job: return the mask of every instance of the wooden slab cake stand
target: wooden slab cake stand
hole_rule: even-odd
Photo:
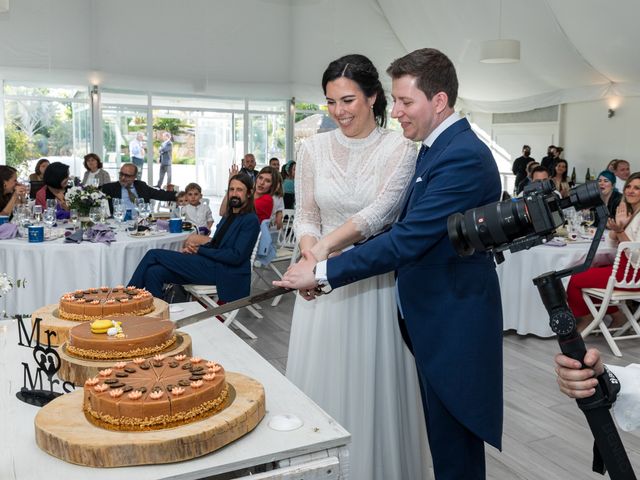
[[[238,373],[226,372],[231,402],[225,409],[205,419],[175,428],[143,432],[125,432],[106,430],[95,426],[87,420],[82,410],[83,396],[82,389],[55,399],[40,410],[34,420],[37,445],[44,451],[69,463],[94,467],[115,467],[178,462],[208,454],[239,438],[254,429],[265,415],[265,397],[264,388],[258,381]]]
[[[46,330],[54,331],[57,334],[51,336],[51,346],[61,346],[68,338],[68,330],[73,327],[81,323],[81,322],[62,319],[58,315],[58,304],[52,304],[40,308],[33,313],[31,318],[33,326],[36,318],[41,318],[39,337],[40,343],[47,344]],[[154,317],[162,319],[169,319],[169,304],[158,298],[154,298],[154,311],[144,316]]]
[[[60,379],[71,382],[77,385],[83,385],[86,379],[97,376],[99,370],[110,368],[118,361],[131,361],[133,358],[129,358],[106,360],[94,360],[76,357],[71,355],[66,348],[67,344],[65,341],[58,350],[60,358],[60,368],[57,374]],[[170,348],[158,353],[165,356],[172,356],[180,354],[184,354],[188,356],[192,356],[192,341],[190,335],[180,331],[176,331],[176,341]]]

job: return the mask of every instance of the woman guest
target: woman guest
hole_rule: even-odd
[[[283,188],[284,196],[283,194],[284,205],[286,209],[291,209],[295,208],[295,187],[296,165],[296,161],[288,161],[282,169],[283,173]]]
[[[351,433],[350,467],[353,479],[429,479],[424,456],[426,436],[414,359],[404,345],[398,325],[394,275],[390,273],[357,282],[308,303],[298,295],[294,308],[286,376]],[[361,55],[348,55],[330,63],[322,78],[322,85],[327,101],[329,113],[339,128],[307,139],[300,148],[295,182],[296,194],[295,230],[302,251],[309,250],[320,260],[379,232],[394,221],[400,212],[406,188],[415,170],[416,147],[400,133],[382,129],[386,122],[386,98],[375,68],[369,59]]]
[[[14,206],[21,203],[21,200],[27,192],[26,187],[17,183],[17,170],[12,167],[4,165],[0,165],[0,215],[6,215],[11,216],[13,211]]]
[[[568,165],[566,161],[562,159],[558,159],[554,164],[551,174],[551,178],[556,186],[556,190],[561,194],[562,198],[568,197],[570,188],[567,177]]]
[[[272,167],[272,177],[274,181],[272,197],[273,199],[273,207],[270,219],[270,228],[275,231],[282,229],[283,225],[284,204],[283,193],[282,178],[277,168]]]
[[[42,157],[36,164],[35,168],[35,172],[28,177],[31,182],[42,182],[44,178],[44,173],[50,163],[48,159]]]
[[[129,281],[129,285],[146,288],[156,297],[163,297],[163,284],[195,284],[216,285],[222,301],[229,302],[250,294],[251,272],[250,258],[259,233],[259,224],[255,214],[251,188],[251,179],[245,175],[235,175],[230,178],[226,200],[228,213],[220,221],[212,238],[202,235],[193,234],[188,237],[182,252],[160,249],[153,249],[146,253]]]
[[[628,177],[625,184],[623,198],[616,210],[615,219],[609,219],[607,225],[610,230],[610,238],[617,243],[628,241],[640,241],[640,186],[640,173],[634,173]],[[567,289],[568,304],[578,321],[578,331],[583,330],[593,318],[586,304],[583,299],[581,289],[586,288],[605,288],[612,271],[613,265],[602,267],[593,267],[586,271],[572,276]],[[618,272],[621,280],[630,255],[637,256],[640,252],[625,252],[620,261]],[[624,321],[624,316],[613,307],[608,311],[614,318],[613,327],[618,326]]]
[[[612,171],[608,170],[601,171],[597,179],[601,197],[608,210],[610,218],[615,219],[616,211],[623,197],[621,193],[616,190],[615,185],[616,178]],[[595,225],[598,225],[599,222],[596,211]]]
[[[84,156],[84,166],[86,170],[82,182],[82,186],[94,186],[98,187],[111,181],[109,173],[102,169],[103,164],[99,156],[94,153],[90,153]]]
[[[256,214],[260,223],[265,220],[270,218],[273,210],[273,193],[275,188],[274,177],[274,173],[277,174],[277,170],[275,170],[271,167],[264,167],[259,172],[255,182],[254,201]],[[238,167],[234,164],[230,170],[231,177],[244,174],[239,172]],[[219,214],[222,216],[226,215],[227,205],[225,201],[220,205]]]
[[[44,212],[48,199],[56,199],[56,215],[58,219],[62,219],[69,218],[69,208],[65,199],[65,193],[67,188],[69,177],[69,166],[60,162],[52,162],[44,173],[44,181],[45,185],[36,193],[36,204],[42,206]]]

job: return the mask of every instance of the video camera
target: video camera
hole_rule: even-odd
[[[564,224],[565,218],[562,210],[573,206],[578,211],[603,204],[597,182],[593,181],[571,188],[568,198],[560,198],[555,191],[555,186],[552,180],[530,182],[524,190],[522,197],[493,203],[467,210],[464,214],[458,213],[449,216],[447,224],[449,239],[459,256],[468,256],[477,251],[493,250],[497,263],[504,261],[503,251],[508,250],[514,253],[543,243],[552,238],[555,230]]]

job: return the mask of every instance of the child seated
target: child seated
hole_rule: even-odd
[[[213,223],[213,218],[211,210],[209,206],[201,202],[202,196],[202,191],[200,186],[196,183],[190,183],[185,187],[186,199],[186,204],[185,208],[186,212],[186,220],[194,224],[198,229],[205,228],[209,232]]]

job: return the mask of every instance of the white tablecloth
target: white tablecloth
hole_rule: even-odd
[[[516,330],[518,334],[532,334],[542,337],[555,336],[548,323],[549,317],[539,296],[537,288],[532,284],[532,279],[544,273],[556,270],[560,270],[581,264],[586,258],[590,243],[576,243],[560,247],[540,245],[529,250],[511,254],[505,251],[505,262],[497,266],[497,271],[500,284],[504,323],[503,330]],[[603,241],[598,248],[592,266],[600,266],[612,264],[615,257],[616,248],[608,242]],[[568,277],[564,282],[565,288],[568,282]]]
[[[189,233],[173,234],[168,233],[159,236],[139,238],[133,238],[121,231],[110,245],[85,241],[79,244],[65,243],[62,238],[41,243],[30,243],[24,239],[0,240],[0,273],[5,272],[14,279],[26,279],[26,288],[14,289],[0,300],[0,311],[4,309],[11,314],[27,314],[45,305],[56,303],[63,293],[92,287],[111,286],[127,283],[139,262],[149,249],[158,248],[179,250]]]

